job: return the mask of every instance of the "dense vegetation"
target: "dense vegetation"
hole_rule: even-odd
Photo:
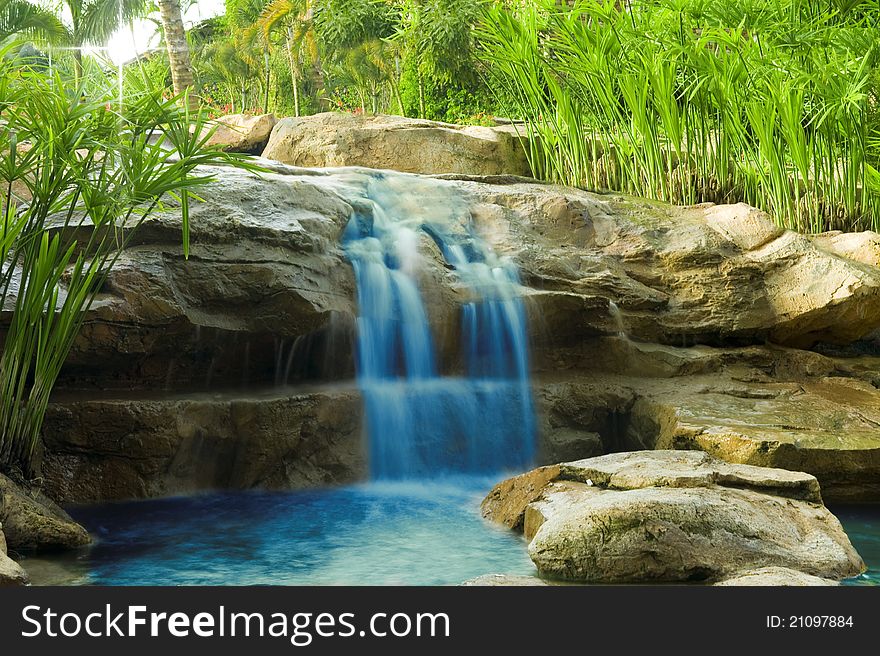
[[[801,230],[848,229],[880,225],[880,142],[878,138],[878,62],[880,58],[880,11],[876,2],[853,0],[636,0],[625,4],[611,0],[578,0],[566,3],[536,0],[511,9],[493,5],[479,28],[481,44],[487,58],[494,64],[494,81],[515,103],[516,113],[525,120],[536,145],[531,155],[535,172],[551,180],[601,189],[613,189],[680,203],[742,201],[767,209],[785,226]]]

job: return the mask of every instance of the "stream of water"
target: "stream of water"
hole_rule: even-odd
[[[534,454],[534,422],[529,381],[527,328],[517,269],[510,261],[497,257],[476,233],[460,196],[438,181],[427,181],[411,176],[376,172],[353,174],[346,198],[356,209],[342,239],[355,272],[358,292],[357,347],[357,374],[365,405],[372,479],[377,480],[422,479],[446,472],[495,472],[528,467]],[[443,375],[419,284],[422,236],[433,240],[467,296],[461,311],[461,355],[465,365],[465,375]]]

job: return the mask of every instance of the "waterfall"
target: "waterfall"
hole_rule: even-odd
[[[529,466],[534,453],[534,421],[530,387],[526,318],[521,298],[518,271],[511,261],[498,257],[476,233],[466,206],[450,184],[403,174],[349,172],[347,195],[355,209],[342,240],[355,273],[359,311],[357,322],[357,376],[365,404],[371,474],[374,479],[400,479],[454,472],[485,473]],[[460,375],[442,373],[418,279],[421,257],[418,246],[425,236],[433,240],[469,297],[461,309],[461,355],[466,369]]]

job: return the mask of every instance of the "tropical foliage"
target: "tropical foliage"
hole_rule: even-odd
[[[534,0],[510,9],[495,4],[480,26],[480,42],[486,57],[493,63],[494,80],[514,102],[514,112],[527,121],[533,167],[539,175],[554,181],[600,189],[610,189],[682,203],[706,201],[744,201],[766,209],[785,227],[816,231],[880,226],[880,143],[877,130],[877,65],[880,60],[880,13],[875,2],[840,0],[822,4],[805,0],[650,0],[622,3],[611,0],[576,0],[568,3]]]
[[[210,180],[210,176],[195,170],[198,165],[225,163],[243,164],[238,157],[206,146],[209,133],[202,118],[147,87],[128,95],[121,104],[114,94],[83,100],[78,94],[68,92],[59,77],[15,68],[15,60],[5,59],[0,66],[0,178],[3,220],[0,230],[0,298],[7,323],[0,358],[0,470],[30,476],[35,473],[35,451],[49,395],[85,314],[116,258],[142,223],[165,202],[175,200],[183,214],[183,251],[188,252],[188,207],[193,191]]]

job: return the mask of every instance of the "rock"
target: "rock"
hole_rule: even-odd
[[[352,210],[336,191],[317,182],[318,177],[266,173],[259,177],[226,169],[205,171],[220,176],[200,194],[206,202],[192,204],[192,250],[188,260],[182,254],[180,217],[172,207],[143,226],[110,275],[104,290],[87,316],[58,384],[75,388],[170,389],[202,390],[225,385],[255,385],[315,378],[329,379],[352,376],[351,327],[356,306],[353,273],[338,242]]]
[[[281,119],[273,130],[262,156],[284,163],[308,167],[342,167],[355,166],[427,174],[450,173],[476,175],[492,175],[509,174],[529,176],[531,172],[520,137],[512,126],[498,127],[461,126],[396,116],[359,116],[341,113],[324,113],[306,117]]]
[[[286,489],[355,482],[364,476],[366,465],[361,443],[361,405],[359,393],[348,387],[332,391],[255,393],[248,396],[239,393],[139,399],[124,398],[60,399],[50,406],[43,432],[47,453],[43,462],[44,490],[62,502],[86,502],[174,495],[206,490],[267,488]]]
[[[840,584],[836,581],[814,576],[785,567],[764,567],[735,574],[715,583],[716,586],[782,586],[786,587],[799,586],[819,587],[824,586],[836,586]]]
[[[28,585],[30,579],[24,569],[13,560],[6,555],[5,551],[0,550],[0,587]],[[1,537],[3,532],[0,532]]]
[[[536,469],[521,475],[505,480],[494,487],[483,501],[481,505],[481,510],[484,517],[504,525],[510,529],[522,531],[523,527],[524,513],[526,507],[541,496],[549,483],[559,478],[560,472],[559,467],[554,465]]]
[[[836,232],[823,233],[812,237],[813,242],[822,248],[840,256],[871,266],[880,267],[880,233],[868,231],[853,233]]]
[[[612,333],[607,301],[613,301],[620,311],[623,326],[631,338],[663,344],[727,346],[772,342],[805,348],[819,342],[848,343],[868,335],[880,326],[880,268],[839,256],[820,247],[805,236],[779,229],[762,213],[745,205],[678,207],[619,196],[601,196],[571,189],[516,182],[501,184],[471,178],[455,184],[471,197],[471,213],[480,231],[498,252],[508,255],[519,264],[524,282],[548,297],[540,300],[549,311],[554,346],[566,346],[597,332]]]
[[[216,129],[208,141],[208,145],[220,145],[225,151],[247,153],[258,155],[262,152],[269,140],[270,135],[278,120],[273,114],[256,115],[234,114],[220,117],[214,121]]]
[[[513,586],[517,587],[536,586],[546,586],[550,584],[539,577],[519,575],[491,574],[487,574],[466,581],[461,584],[463,586]]]
[[[830,251],[822,242],[780,230],[763,214],[744,205],[676,208],[656,202],[526,182],[511,176],[448,175],[431,177],[362,169],[308,170],[260,160],[273,170],[259,176],[226,169],[205,169],[216,177],[192,208],[192,254],[182,257],[180,215],[172,203],[133,238],[88,316],[59,379],[59,391],[43,432],[48,490],[64,502],[149,496],[221,485],[285,487],[353,480],[363,471],[363,457],[354,455],[360,407],[350,391],[315,401],[313,384],[354,378],[355,277],[339,242],[352,216],[375,219],[377,198],[400,213],[440,212],[462,236],[476,229],[500,256],[510,258],[520,266],[531,337],[541,463],[572,461],[611,451],[663,448],[701,449],[734,463],[780,467],[816,475],[826,501],[880,501],[880,450],[877,372],[799,349],[817,342],[847,343],[880,327],[880,269]],[[443,371],[461,372],[460,310],[468,294],[429,236],[422,235],[418,274]],[[337,121],[357,130],[386,130],[388,121],[327,114],[311,121],[331,134]],[[247,449],[243,423],[232,416],[236,396],[263,422]],[[436,140],[449,127],[409,129],[406,122],[387,130]],[[308,397],[327,415],[347,416],[331,427],[316,418]],[[325,442],[308,432],[315,424],[328,432]],[[300,452],[290,445],[305,430]],[[82,404],[82,389],[95,399]],[[223,391],[219,399],[199,395]]]
[[[547,483],[541,493],[518,494],[520,486],[506,481],[490,493],[493,508],[504,508],[498,516],[512,526],[521,509],[529,554],[542,576],[563,580],[606,583],[659,581],[676,582],[721,580],[741,571],[767,567],[784,567],[823,578],[840,579],[856,575],[865,568],[836,518],[821,503],[816,480],[809,475],[775,469],[730,465],[699,452],[653,451],[615,454],[559,465],[559,477]],[[506,504],[503,490],[511,490],[515,493]]]
[[[0,519],[8,547],[17,551],[52,551],[77,548],[88,544],[92,541],[86,530],[74,521],[59,507],[40,491],[35,489],[26,490],[0,473],[0,496],[2,500],[0,507]]]
[[[825,500],[836,503],[876,502],[880,497],[880,391],[868,382],[846,377],[821,377],[800,382],[764,382],[760,384],[730,383],[704,388],[698,393],[687,394],[684,388],[665,396],[654,405],[649,403],[636,411],[653,415],[666,414],[666,422],[658,431],[652,446],[658,448],[699,449],[730,462],[805,471],[819,478]]]

